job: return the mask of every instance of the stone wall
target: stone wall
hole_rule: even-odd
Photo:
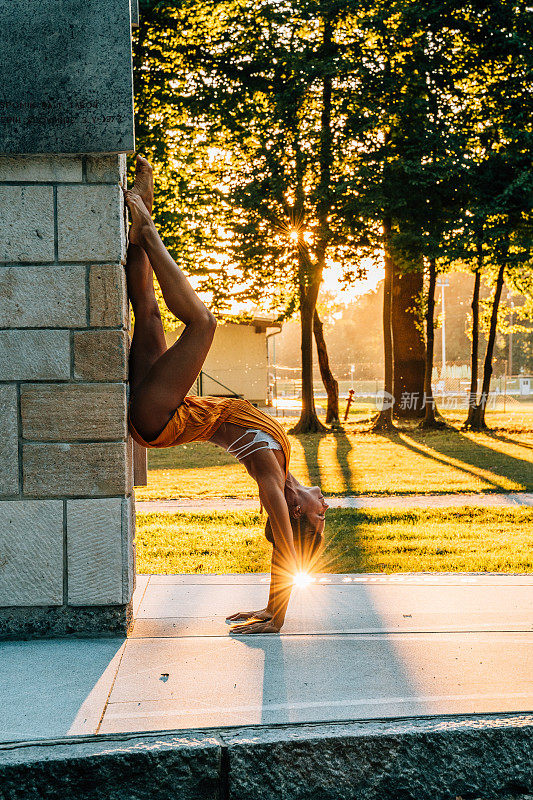
[[[132,733],[88,736],[0,745],[0,800],[105,800],[258,800],[446,800],[533,800],[533,729],[531,715],[502,714],[317,724],[285,725],[138,734]]]
[[[125,156],[50,156],[0,156],[0,197],[2,225],[0,231],[0,635],[86,633],[126,630],[134,581],[134,514],[131,443],[127,435],[127,397],[128,307],[123,266],[126,246],[124,207],[120,187],[125,171]]]

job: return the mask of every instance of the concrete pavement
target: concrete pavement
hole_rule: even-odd
[[[129,639],[80,639],[0,643],[0,742],[65,736],[277,723],[312,723],[435,715],[527,712],[533,708],[533,575],[421,574],[390,575],[322,575],[307,589],[294,592],[285,628],[280,636],[230,637],[225,615],[237,610],[262,607],[266,601],[268,575],[139,576],[135,599],[135,619]]]
[[[463,494],[459,493],[439,494],[373,496],[369,495],[349,496],[327,496],[327,502],[331,508],[378,509],[397,509],[463,507],[477,506],[486,507],[533,506],[533,493],[512,492],[508,493]],[[260,502],[256,499],[222,498],[197,498],[144,501],[136,501],[136,513],[166,513],[173,514],[182,512],[195,513],[207,513],[211,511],[257,511]]]

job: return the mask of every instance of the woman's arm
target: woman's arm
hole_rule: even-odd
[[[238,634],[278,633],[283,625],[292,590],[292,579],[288,580],[285,571],[282,566],[279,553],[274,546],[272,555],[271,568],[271,580],[268,604],[264,612],[269,616],[264,619],[255,617],[232,627],[231,632]]]
[[[283,625],[293,586],[292,575],[288,580],[284,572],[278,550],[274,547],[272,555],[271,566],[271,578],[268,605],[267,603],[267,609],[272,615],[272,622],[279,630]]]
[[[259,484],[259,493],[262,504],[267,512],[271,524],[274,541],[274,548],[278,551],[279,561],[279,569],[284,570],[287,577],[292,579],[299,569],[297,555],[295,548],[292,528],[287,504],[283,490],[283,486],[277,475],[268,475]]]
[[[250,473],[258,483],[261,502],[268,514],[273,533],[274,543],[271,565],[271,578],[269,599],[266,611],[271,613],[272,618],[264,621],[250,621],[232,627],[232,633],[265,633],[278,632],[283,625],[292,589],[294,577],[299,568],[287,503],[284,493],[285,476],[283,470],[271,452],[265,452],[262,459],[257,459],[253,467],[247,465]]]

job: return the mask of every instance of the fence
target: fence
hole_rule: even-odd
[[[525,400],[533,400],[533,377],[520,375],[521,376],[503,376],[493,377],[486,408],[506,410]],[[433,386],[434,398],[440,409],[467,409],[469,402],[470,380],[463,378],[449,378],[434,381]],[[340,379],[339,384],[339,394],[341,401],[346,399],[350,390],[354,390],[353,402],[355,406],[363,404],[376,409],[381,408],[384,388],[384,380],[358,380]],[[294,377],[279,377],[272,369],[269,379],[270,395],[275,406],[294,406],[301,398],[301,380],[294,370]],[[315,398],[319,400],[326,398],[326,393],[321,380],[315,378],[313,382]],[[478,379],[478,397],[481,392],[482,380]]]

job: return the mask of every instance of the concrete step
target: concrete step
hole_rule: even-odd
[[[112,800],[267,800],[428,800],[447,800],[464,797],[473,800],[526,800],[533,791],[533,718],[528,715],[497,715],[476,717],[436,717],[429,720],[411,719],[307,725],[267,726],[204,731],[178,731],[144,735],[87,737],[0,746],[0,800]]]

